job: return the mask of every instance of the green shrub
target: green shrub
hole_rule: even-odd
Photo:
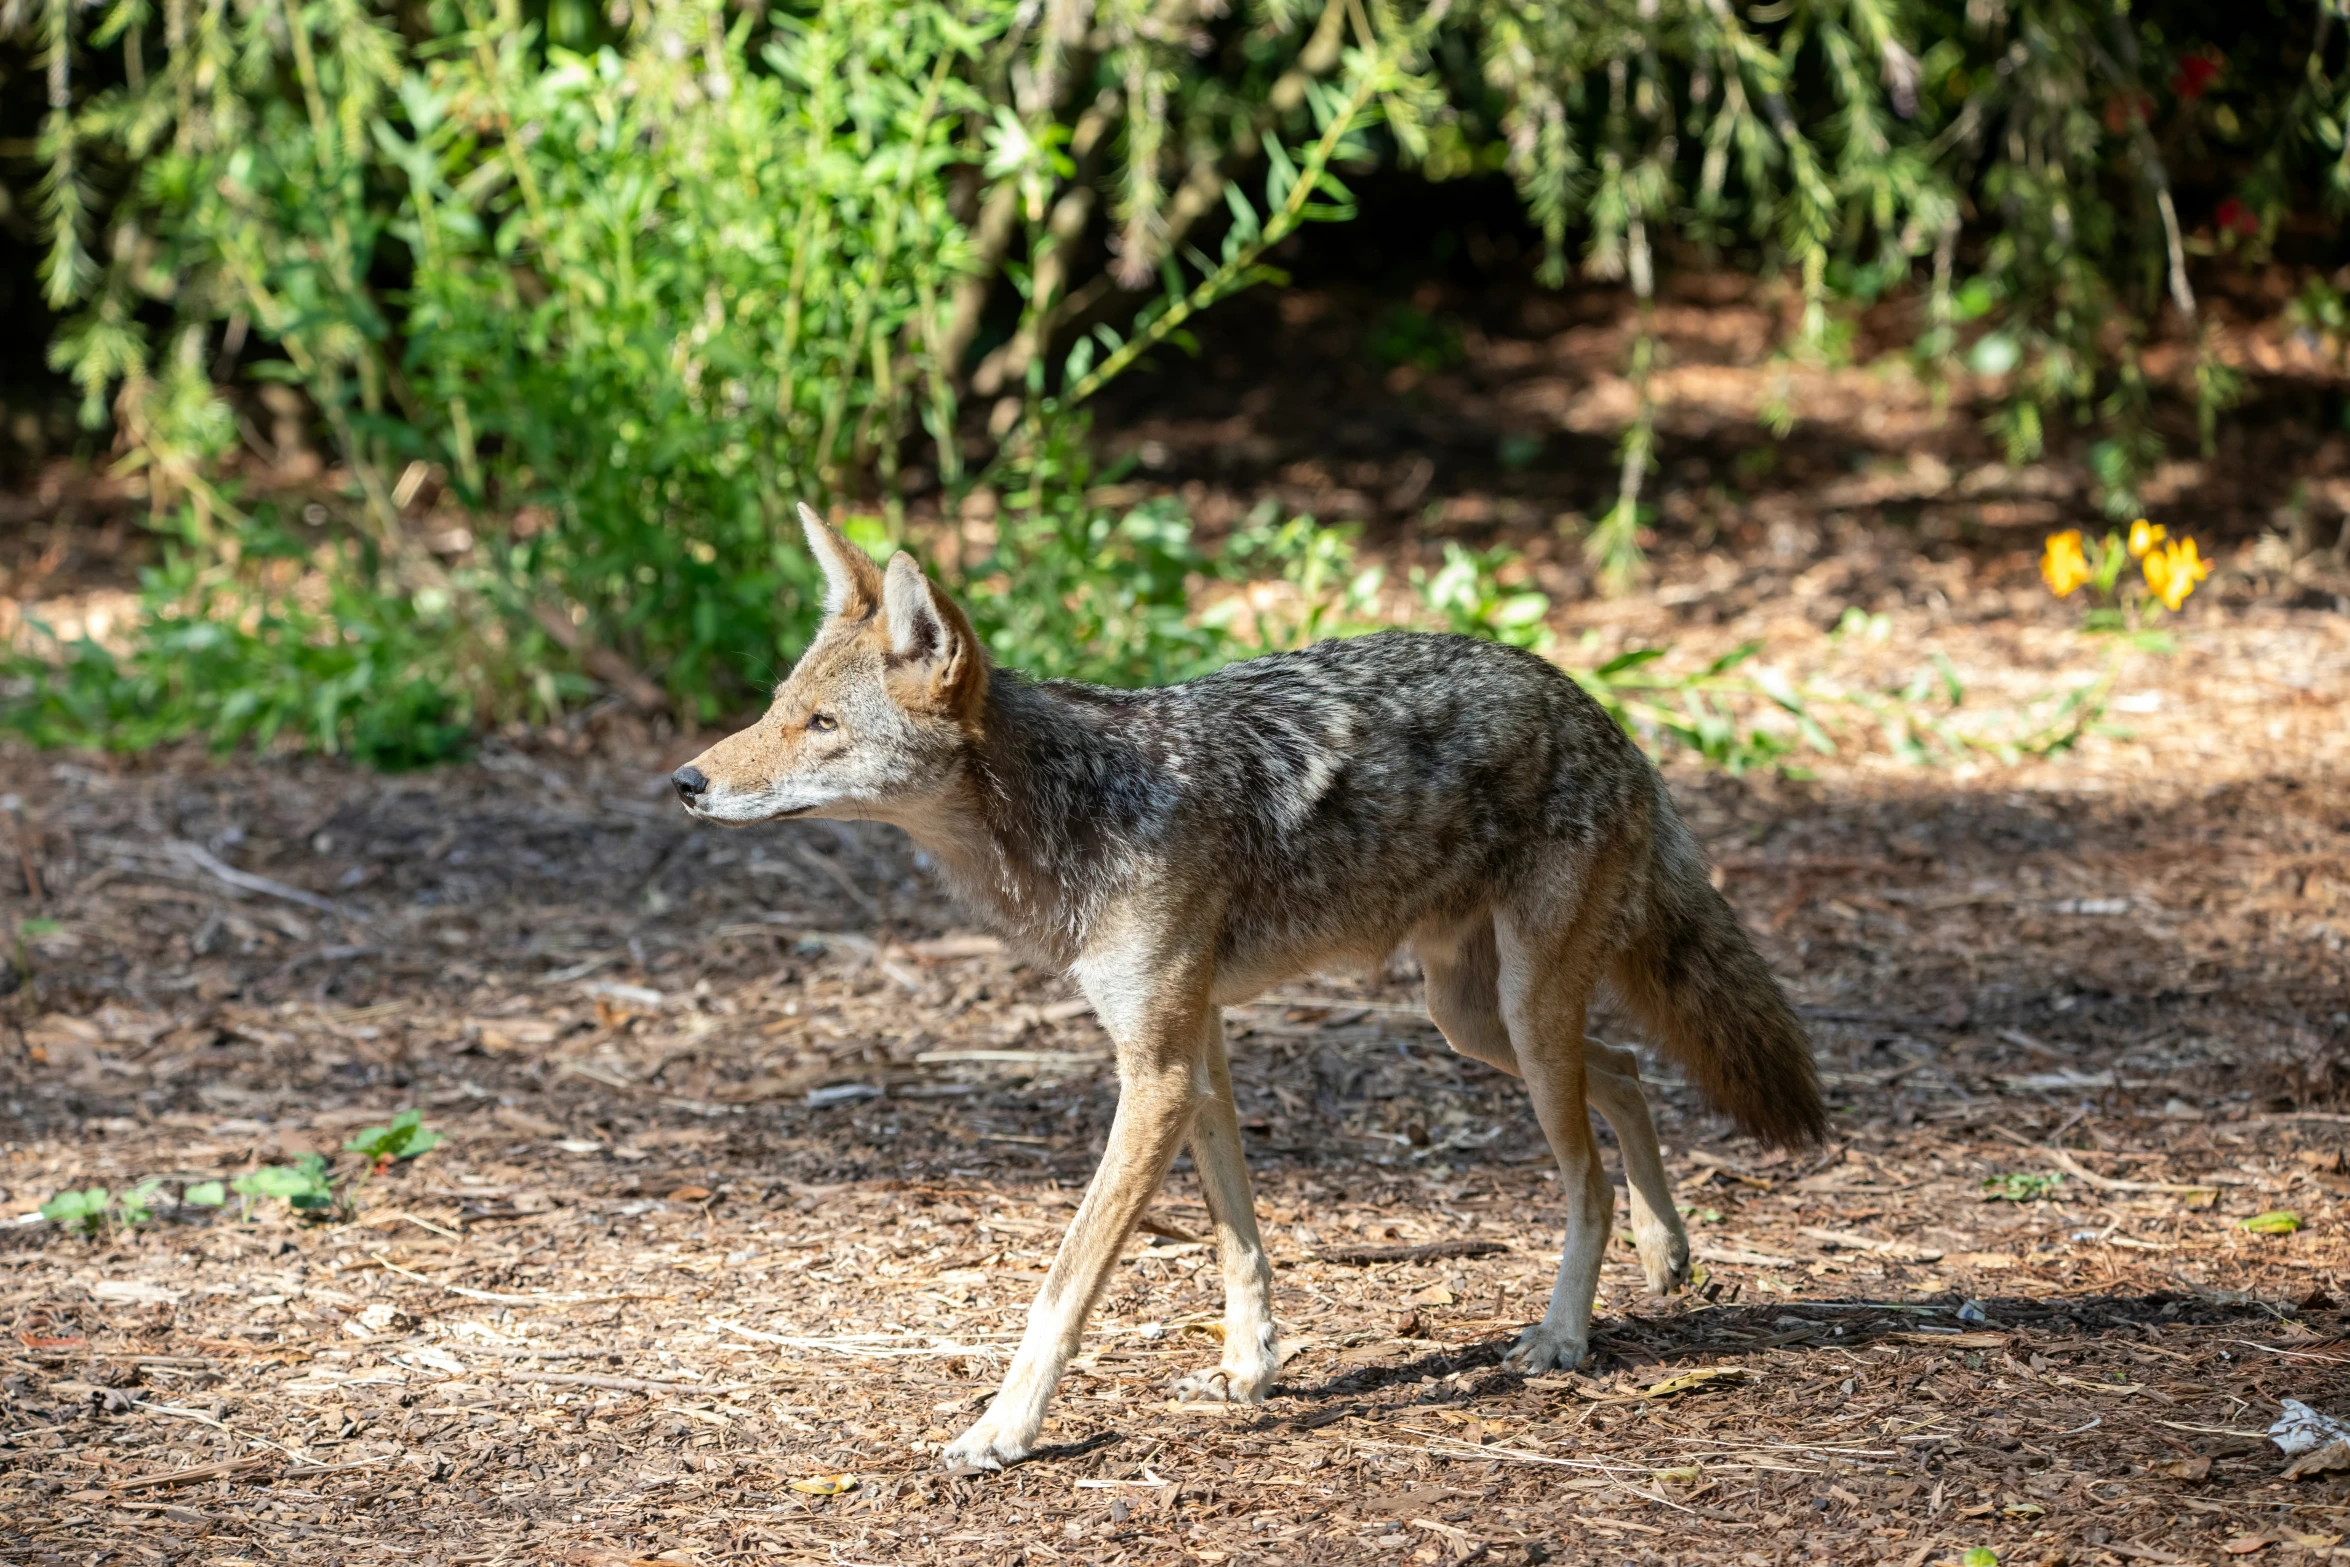
[[[445,590],[393,591],[343,558],[361,551],[330,548],[326,569],[316,570],[302,547],[259,513],[244,530],[238,571],[225,573],[190,537],[193,512],[185,511],[164,564],[146,574],[131,650],[120,657],[87,640],[65,649],[54,667],[32,650],[0,663],[0,678],[15,689],[0,697],[0,720],[39,743],[136,750],[195,733],[223,748],[287,740],[389,769],[433,763],[457,754],[470,740],[480,665],[467,657],[476,641],[456,619],[456,598]],[[273,588],[267,580],[282,564],[303,574]]]
[[[1016,0],[804,0],[769,8],[674,0],[552,7],[542,28],[517,0],[252,0],[233,9],[119,0],[18,7],[42,70],[0,78],[48,104],[33,160],[9,167],[10,201],[44,223],[43,293],[66,322],[49,347],[95,427],[110,424],[173,540],[126,658],[76,648],[55,671],[14,660],[11,722],[44,740],[294,742],[401,766],[445,756],[485,719],[558,713],[630,670],[703,719],[743,705],[796,648],[810,624],[812,576],[788,519],[793,502],[866,503],[894,535],[906,494],[938,492],[952,517],[982,468],[1005,509],[974,581],[994,584],[990,644],[1048,669],[1153,679],[1227,655],[1182,594],[1201,562],[1170,507],[1119,511],[1089,502],[1063,420],[1110,377],[1186,342],[1185,322],[1233,290],[1280,277],[1263,258],[1298,223],[1352,215],[1334,170],[1405,164],[1434,180],[1506,168],[1544,239],[1543,276],[1623,279],[1639,305],[1615,498],[1586,543],[1610,582],[1635,575],[1656,424],[1651,302],[1672,247],[1791,282],[1801,305],[1785,354],[1825,361],[1847,353],[1861,307],[1906,293],[1921,366],[1997,379],[1996,434],[2020,462],[2068,423],[2097,431],[2090,461],[2107,506],[2126,516],[2158,456],[2156,340],[2189,348],[2182,386],[2208,434],[2237,388],[2208,345],[2197,293],[2239,266],[2288,273],[2300,319],[2333,332],[2349,95],[2331,18],[2188,2],[2118,11],[2082,0],[1807,0],[1743,9],[1712,0],[1483,0],[1443,8],[1333,0],[1042,7]],[[300,388],[343,490],[320,524],[242,507],[224,466],[250,382]],[[1442,365],[1459,351],[1451,325],[1399,307],[1371,335],[1382,362]],[[1422,585],[1443,611],[1524,636],[1532,625],[1456,598],[1466,578],[1450,563]],[[965,391],[1017,400],[993,450],[957,422]]]

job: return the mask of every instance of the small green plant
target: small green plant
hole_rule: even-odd
[[[151,1218],[154,1201],[163,1183],[158,1179],[148,1178],[121,1194],[116,1203],[117,1218],[126,1229],[146,1222]]]
[[[1995,1552],[1988,1547],[1976,1546],[1968,1549],[1961,1558],[1961,1567],[1998,1567],[1998,1558]]]
[[[111,1224],[125,1230],[150,1221],[163,1181],[152,1176],[117,1194],[102,1186],[61,1192],[42,1204],[38,1212],[51,1222],[94,1235]]]
[[[219,1210],[226,1205],[232,1190],[248,1200],[283,1199],[298,1211],[315,1212],[334,1206],[335,1194],[325,1158],[310,1152],[290,1166],[263,1167],[226,1184],[216,1179],[190,1183],[181,1191],[177,1207]],[[103,1186],[61,1192],[42,1204],[38,1212],[50,1222],[94,1236],[111,1225],[126,1230],[152,1221],[166,1184],[165,1178],[147,1176],[119,1194]],[[384,1159],[412,1157],[440,1141],[440,1136],[403,1117],[389,1127],[369,1128],[362,1138],[374,1134],[403,1151],[382,1155]]]
[[[2052,1172],[2020,1172],[2007,1172],[1987,1178],[1981,1185],[1985,1199],[2021,1203],[2041,1201],[2053,1197],[2062,1185],[2062,1176]]]
[[[1235,644],[1254,654],[1304,646],[1328,637],[1353,633],[1375,626],[1377,603],[1385,576],[1383,566],[1358,567],[1355,551],[1356,528],[1325,526],[1306,513],[1281,522],[1276,502],[1261,503],[1227,544],[1222,557],[1233,577],[1276,577],[1286,590],[1281,614],[1270,614],[1249,586],[1211,605],[1200,617],[1204,625],[1229,635],[1244,618],[1250,623],[1248,636],[1234,635]]]
[[[412,1159],[445,1141],[443,1135],[422,1125],[420,1111],[410,1109],[399,1112],[388,1125],[365,1127],[344,1144],[344,1150],[365,1155],[379,1171],[396,1161]]]
[[[1890,617],[1882,612],[1871,613],[1856,605],[1846,607],[1830,636],[1839,642],[1860,641],[1883,643],[1890,638],[1892,627]]]
[[[293,1166],[265,1166],[238,1177],[230,1184],[234,1191],[249,1198],[280,1198],[301,1213],[319,1213],[332,1207],[336,1198],[325,1158],[316,1152],[304,1153]]]
[[[1797,737],[1820,755],[1834,754],[1835,746],[1812,713],[1806,699],[1775,671],[1759,666],[1745,676],[1735,673],[1759,652],[1760,644],[1749,642],[1713,660],[1694,673],[1670,676],[1653,667],[1669,650],[1655,647],[1631,649],[1589,668],[1569,671],[1627,732],[1654,748],[1669,740],[1686,746],[1710,763],[1736,775],[1764,765],[1786,769],[1795,741],[1738,718],[1736,700],[1757,698],[1788,715]],[[1596,642],[1595,634],[1586,638],[1587,648]]]
[[[2267,1235],[2290,1235],[2301,1229],[2303,1222],[2298,1213],[2290,1210],[2272,1210],[2241,1220],[2241,1228],[2251,1233]]]
[[[71,1228],[79,1228],[86,1234],[95,1234],[105,1224],[111,1201],[111,1191],[102,1185],[79,1190],[68,1190],[55,1195],[39,1206],[40,1215],[52,1223]]]
[[[1514,554],[1503,547],[1477,553],[1448,540],[1444,547],[1444,563],[1433,575],[1415,567],[1410,575],[1423,615],[1450,631],[1523,648],[1542,649],[1552,640],[1545,624],[1551,602],[1543,592],[1501,586],[1498,575],[1514,561]]]

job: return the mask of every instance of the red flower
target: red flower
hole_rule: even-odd
[[[2247,205],[2234,196],[2222,200],[2215,212],[2215,220],[2221,231],[2230,231],[2249,236],[2257,236],[2260,230],[2260,220]]]
[[[2190,101],[2203,95],[2221,75],[2224,66],[2220,59],[2208,54],[2191,54],[2181,58],[2170,84],[2172,90],[2178,97]]]

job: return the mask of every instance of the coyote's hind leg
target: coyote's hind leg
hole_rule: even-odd
[[[1524,1332],[1505,1357],[1505,1363],[1536,1371],[1576,1366],[1587,1352],[1597,1282],[1613,1217],[1613,1196],[1603,1170],[1587,1110],[1584,1042],[1587,1005],[1600,973],[1594,920],[1555,922],[1543,908],[1498,911],[1495,927],[1501,1012],[1536,1113],[1556,1160],[1567,1216],[1558,1275],[1543,1319]]]
[[[1426,1008],[1453,1051],[1516,1077],[1523,1076],[1501,1008],[1498,987],[1498,955],[1490,915],[1479,914],[1471,924],[1421,933],[1413,942],[1413,951],[1424,971]]]
[[[1271,1272],[1254,1214],[1253,1198],[1231,1085],[1221,1014],[1210,1011],[1202,1054],[1208,1091],[1194,1114],[1190,1146],[1214,1227],[1226,1292],[1224,1348],[1218,1366],[1179,1378],[1173,1389],[1179,1399],[1260,1403],[1278,1373],[1280,1361],[1271,1309]]]
[[[1639,1083],[1637,1056],[1587,1039],[1584,1048],[1585,1090],[1590,1104],[1607,1120],[1620,1146],[1627,1180],[1633,1235],[1649,1284],[1657,1294],[1673,1293],[1687,1283],[1689,1266],[1688,1242],[1661,1159],[1653,1122]],[[1525,1076],[1500,1009],[1498,953],[1490,920],[1481,920],[1465,937],[1449,932],[1414,943],[1426,976],[1426,1000],[1431,1016],[1455,1051],[1515,1076]]]
[[[1690,1275],[1689,1243],[1661,1156],[1656,1133],[1640,1082],[1637,1055],[1587,1039],[1584,1053],[1586,1092],[1616,1134],[1626,1175],[1633,1237],[1650,1289],[1659,1296],[1674,1293],[1686,1285]]]

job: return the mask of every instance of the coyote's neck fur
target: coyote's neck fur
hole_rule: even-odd
[[[1038,684],[1008,671],[991,670],[981,719],[960,777],[925,809],[900,822],[938,862],[962,898],[1003,935],[1058,968],[1075,961],[1101,908],[1138,870],[1136,852],[1150,825],[1171,817],[1183,792],[1180,773],[1149,753],[1145,693],[1127,693],[1064,682]]]

